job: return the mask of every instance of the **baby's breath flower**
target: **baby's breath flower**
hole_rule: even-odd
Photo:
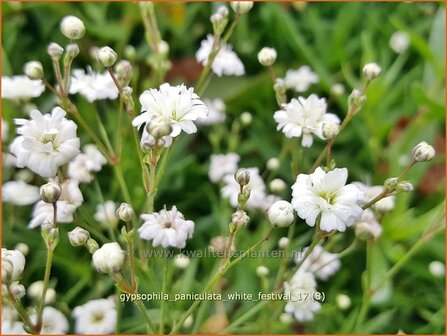
[[[94,144],[88,144],[83,147],[83,152],[76,156],[74,160],[70,161],[68,165],[68,169],[67,173],[70,178],[78,181],[81,183],[90,183],[94,178],[93,173],[98,172],[102,169],[102,166],[106,164],[107,160]]]
[[[44,335],[57,334],[66,334],[69,328],[69,324],[67,319],[63,313],[56,309],[50,306],[46,306],[43,310],[42,319],[42,328],[40,333]],[[30,318],[33,322],[37,320],[37,316],[34,312],[30,314]]]
[[[115,228],[118,223],[118,219],[116,215],[116,206],[114,202],[109,200],[102,204],[97,205],[96,209],[96,213],[94,215],[94,219],[100,223],[104,228]]]
[[[380,75],[381,71],[381,67],[378,64],[374,63],[367,63],[363,68],[363,73],[365,77],[369,80],[371,80],[375,78]]]
[[[179,254],[174,257],[174,266],[180,269],[185,269],[189,266],[190,262],[190,258],[183,254]]]
[[[232,174],[237,170],[238,163],[240,159],[239,155],[235,153],[230,153],[226,154],[212,154],[210,158],[210,166],[208,175],[211,181],[215,183],[222,181],[225,175]]]
[[[92,300],[82,305],[75,308],[74,309],[72,314],[75,320],[75,332],[81,334],[110,334],[115,332],[117,321],[117,314],[115,302],[113,298],[103,299]]]
[[[27,183],[21,180],[16,181],[10,181],[3,183],[2,188],[2,201],[8,203],[21,206],[28,205],[32,204],[36,202],[40,199],[39,188],[35,186],[27,184]]]
[[[240,15],[245,14],[251,10],[253,6],[253,2],[251,1],[233,1],[229,3],[232,9],[233,9],[235,13],[240,14]]]
[[[415,161],[419,162],[428,161],[432,160],[435,155],[435,151],[433,147],[426,142],[422,141],[414,147],[412,152],[413,158]]]
[[[33,80],[39,80],[43,78],[44,74],[43,67],[41,63],[37,61],[29,61],[31,62],[27,62],[24,66],[24,72],[27,77]]]
[[[27,295],[33,300],[37,302],[41,299],[44,285],[44,281],[40,280],[33,283],[28,287],[27,291]],[[47,288],[46,296],[45,299],[45,303],[48,304],[53,303],[56,297],[56,291],[52,288]]]
[[[40,187],[40,195],[42,200],[46,203],[54,203],[58,201],[62,193],[62,188],[60,184],[54,181],[52,181]]]
[[[14,76],[12,77],[2,76],[1,82],[2,84],[1,93],[1,97],[5,99],[17,101],[22,100],[27,100],[38,97],[45,91],[45,86],[41,80],[33,80],[24,75],[19,76]]]
[[[294,213],[292,205],[289,202],[282,200],[276,202],[268,209],[267,213],[267,217],[272,226],[276,228],[281,227],[287,227],[291,225],[294,221]]]
[[[382,232],[382,228],[375,217],[374,213],[369,209],[365,209],[362,214],[359,221],[355,225],[355,234],[358,239],[363,240],[377,240],[381,236]]]
[[[110,67],[114,65],[117,59],[117,53],[111,48],[107,46],[100,48],[98,51],[97,57],[100,64],[105,67]]]
[[[256,268],[256,274],[260,277],[267,277],[269,274],[269,269],[266,267],[261,265]]]
[[[277,52],[274,48],[264,47],[259,52],[257,56],[259,61],[261,65],[266,66],[270,66],[274,64],[276,60],[277,56]]]
[[[69,93],[74,94],[80,93],[83,96],[90,102],[107,99],[115,99],[118,97],[119,93],[109,73],[105,72],[101,74],[94,71],[89,66],[86,71],[79,69],[73,70],[72,79],[71,77]]]
[[[205,117],[201,117],[197,119],[197,124],[206,126],[223,123],[226,118],[226,105],[222,99],[217,98],[212,100],[208,99],[203,100],[208,108],[209,114]]]
[[[70,15],[63,18],[61,22],[61,26],[60,27],[63,34],[65,36],[70,39],[75,40],[79,39],[83,37],[85,33],[85,27],[83,22],[78,17]]]
[[[311,273],[298,271],[293,277],[291,281],[284,283],[284,292],[290,298],[285,307],[285,312],[291,314],[299,322],[313,320],[315,312],[321,309],[321,303],[313,299],[313,296],[316,291],[316,282],[314,277]]]
[[[90,235],[88,231],[80,227],[77,227],[71,231],[68,232],[68,237],[71,245],[75,247],[85,245],[90,237]]]
[[[103,273],[115,273],[119,272],[122,268],[124,264],[125,258],[125,254],[118,243],[114,242],[104,244],[101,248],[94,252],[92,258],[93,264],[98,272]]]
[[[291,88],[300,93],[307,91],[310,86],[319,82],[319,77],[313,72],[309,66],[305,65],[295,70],[288,70],[284,79],[285,84],[287,88]]]

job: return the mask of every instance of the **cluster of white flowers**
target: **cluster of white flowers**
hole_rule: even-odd
[[[2,201],[5,202],[21,206],[33,204],[40,199],[39,188],[36,186],[30,185],[25,182],[21,180],[11,181],[7,182],[2,185]]]
[[[98,222],[100,223],[103,228],[114,228],[117,226],[118,222],[118,218],[116,214],[116,204],[112,201],[108,200],[110,201],[107,201],[103,204],[98,204],[96,208],[96,212],[94,215],[94,219]]]
[[[366,240],[370,239],[377,240],[381,236],[382,232],[382,228],[376,218],[374,214],[370,209],[363,210],[363,212],[359,220],[355,225],[355,229],[356,237],[360,239]]]
[[[138,230],[139,235],[142,239],[152,241],[152,245],[155,247],[160,245],[165,248],[170,247],[184,248],[186,245],[186,240],[192,237],[194,230],[194,222],[190,220],[185,220],[184,215],[177,210],[176,206],[173,206],[171,210],[162,209],[158,212],[155,212],[151,214],[142,214],[141,219],[145,222]]]
[[[210,158],[210,166],[208,174],[211,181],[215,183],[220,182],[227,175],[234,174],[238,167],[238,163],[240,159],[239,155],[235,153],[229,153],[227,154],[212,154]]]
[[[78,93],[85,97],[89,102],[93,102],[99,100],[111,99],[112,100],[117,98],[119,93],[117,88],[108,72],[100,73],[95,72],[89,67],[86,72],[82,69],[77,69],[73,70],[70,86],[69,93],[74,94]]]
[[[27,100],[38,97],[45,91],[45,87],[42,80],[33,80],[24,75],[9,77],[3,75],[1,80],[2,86],[1,97],[5,99],[14,100]]]
[[[107,299],[102,299],[92,300],[74,309],[72,314],[75,319],[75,332],[81,334],[111,334],[115,332],[117,321],[117,314],[115,301],[111,298]]]
[[[91,144],[83,146],[83,152],[78,155],[68,164],[68,168],[67,173],[69,178],[77,180],[81,183],[90,183],[94,177],[92,173],[95,172],[99,172],[102,168],[102,166],[106,164],[107,160],[98,149],[95,145]]]
[[[44,335],[56,334],[60,335],[61,334],[66,334],[69,328],[69,324],[67,319],[63,313],[56,309],[50,306],[48,306],[43,308],[42,323],[42,328],[40,333]],[[37,315],[33,312],[30,316],[31,321],[37,321]]]
[[[244,187],[250,190],[250,196],[246,205],[246,208],[250,210],[256,210],[267,211],[273,203],[281,199],[275,195],[268,195],[266,192],[266,186],[259,172],[259,169],[255,167],[250,168],[244,168],[250,173],[250,182]],[[237,207],[238,203],[238,194],[240,190],[240,185],[234,180],[234,170],[222,178],[224,185],[221,190],[221,196],[226,199],[228,199],[230,203],[233,207]]]
[[[231,45],[225,44],[222,45],[213,62],[212,66],[212,70],[216,75],[220,77],[224,75],[227,76],[241,76],[245,74],[245,69],[243,64],[237,55],[232,49]],[[207,65],[209,57],[213,49],[214,42],[214,38],[210,33],[206,39],[202,41],[199,49],[196,54],[196,58],[198,62],[205,66]]]
[[[316,245],[312,251],[309,255],[300,266],[300,271],[313,273],[317,279],[326,280],[336,272],[337,272],[341,265],[338,255],[325,251],[321,245]],[[295,262],[300,263],[303,259],[305,255],[308,248],[309,247],[305,248],[296,255]]]
[[[212,100],[208,99],[204,99],[204,102],[208,108],[208,112],[209,112],[207,117],[201,117],[196,120],[198,125],[208,126],[216,124],[219,124],[224,122],[226,118],[226,107],[224,102],[221,98],[217,98]]]
[[[57,202],[57,217],[56,219],[58,223],[69,223],[73,222],[73,215],[76,210],[83,202],[83,197],[79,187],[79,182],[76,180],[66,180],[62,185],[62,193],[60,198]],[[30,228],[35,228],[43,224],[49,223],[53,224],[53,205],[42,201],[36,203],[33,211],[32,218],[28,226]]]
[[[305,65],[295,70],[288,70],[284,79],[284,84],[285,82],[286,87],[293,89],[299,93],[307,91],[310,86],[319,82],[319,77],[313,72],[309,66]]]
[[[17,158],[16,165],[21,168],[27,167],[34,172],[42,176],[47,178],[55,176],[59,167],[67,163],[79,154],[80,141],[76,134],[77,126],[74,122],[65,118],[66,112],[59,107],[53,109],[51,114],[43,114],[37,110],[30,111],[31,120],[23,119],[15,119],[15,123],[19,126],[17,130],[18,137],[11,143],[10,148],[11,153]]]
[[[326,112],[327,106],[324,98],[319,98],[316,94],[311,94],[308,98],[300,97],[297,99],[293,99],[280,110],[275,112],[274,117],[275,120],[278,124],[277,129],[283,131],[287,138],[302,137],[301,143],[303,147],[308,147],[312,146],[313,140],[312,133],[321,139],[325,139],[322,132],[324,124],[340,124],[340,119],[334,114]]]

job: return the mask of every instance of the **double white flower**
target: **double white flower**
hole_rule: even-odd
[[[118,98],[118,91],[109,73],[105,72],[101,74],[94,71],[89,67],[86,72],[82,69],[75,69],[72,76],[69,90],[70,94],[74,94],[78,93],[85,97],[89,102],[93,102],[97,100],[114,99]]]
[[[75,332],[81,334],[111,334],[115,332],[117,320],[117,315],[116,306],[112,297],[108,299],[102,299],[92,300],[74,309],[72,314],[75,319]]]

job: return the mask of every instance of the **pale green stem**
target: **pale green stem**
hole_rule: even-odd
[[[237,327],[249,319],[261,310],[266,305],[270,302],[268,301],[262,301],[256,304],[243,314],[222,331],[218,334],[228,334],[232,332]]]
[[[167,292],[168,280],[167,281],[168,275],[168,258],[166,254],[164,256],[163,277],[162,289],[162,293],[166,293]],[[162,299],[161,304],[161,318],[159,328],[159,334],[162,335],[164,334],[165,321],[165,317],[166,301]]]
[[[284,250],[286,254],[284,258],[281,260],[276,279],[274,283],[274,287],[272,288],[279,288],[283,279],[284,274],[287,268],[288,258],[288,254],[290,250],[290,246],[287,246],[285,250]],[[289,244],[290,244],[293,238],[294,233],[295,229],[295,223],[294,223],[289,227],[288,232],[288,237]]]
[[[372,267],[371,263],[372,259],[372,241],[367,241],[366,252],[366,270],[364,283],[362,303],[356,322],[354,329],[358,332],[360,332],[359,327],[361,327],[367,315],[369,307],[370,301],[371,295],[370,297],[370,292],[372,273]]]
[[[61,73],[59,61],[55,60],[52,60],[54,72],[55,74],[58,86],[60,97],[64,97],[65,96],[63,80],[62,79],[62,75]]]
[[[10,301],[15,308],[26,327],[31,331],[33,331],[33,327],[28,314],[27,312],[20,302],[13,294],[9,283],[4,286],[6,286]]]

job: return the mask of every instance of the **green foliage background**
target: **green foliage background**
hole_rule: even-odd
[[[203,97],[221,97],[226,102],[228,115],[225,127],[199,130],[197,135],[180,137],[156,199],[156,209],[174,205],[197,224],[194,236],[187,245],[187,249],[205,249],[212,237],[226,233],[231,207],[220,199],[218,187],[210,183],[207,176],[210,154],[214,151],[226,152],[230,144],[241,156],[241,166],[256,166],[263,170],[268,159],[279,154],[285,136],[277,131],[272,116],[277,107],[269,75],[257,62],[256,54],[262,46],[272,46],[279,52],[275,70],[280,77],[288,69],[307,64],[320,76],[320,83],[309,90],[329,99],[329,110],[344,118],[347,95],[336,97],[330,95],[330,85],[341,81],[349,91],[362,85],[361,66],[373,60],[382,66],[383,74],[368,88],[366,105],[337,140],[333,153],[339,167],[348,167],[351,180],[361,180],[380,185],[388,177],[398,175],[402,169],[398,158],[409,153],[415,144],[423,140],[437,144],[438,155],[432,163],[416,165],[407,178],[417,186],[423,175],[430,182],[431,167],[444,165],[445,111],[445,11],[443,5],[434,3],[311,3],[300,11],[289,3],[257,3],[249,14],[242,17],[231,42],[246,67],[247,77],[213,78]],[[49,79],[53,83],[50,59],[46,55],[47,43],[54,41],[64,46],[67,42],[58,29],[61,17],[72,14],[80,17],[87,26],[86,37],[79,41],[81,52],[74,66],[100,68],[87,51],[93,46],[111,45],[123,59],[125,45],[132,44],[137,49],[132,86],[137,94],[154,86],[150,81],[150,69],[146,62],[151,50],[145,40],[138,5],[134,3],[8,3],[2,2],[2,75],[21,75],[24,62],[31,60],[41,60]],[[362,333],[396,333],[400,328],[407,333],[443,333],[445,329],[445,289],[443,280],[434,278],[428,271],[428,264],[434,260],[445,261],[445,242],[442,233],[422,249],[385,287],[382,300],[376,300]],[[266,332],[259,329],[267,315],[277,317],[268,328],[268,333],[350,333],[361,302],[361,274],[364,269],[365,249],[361,248],[343,261],[341,270],[328,281],[319,283],[318,289],[326,293],[326,302],[314,321],[305,325],[283,326],[277,319],[283,308],[263,311],[234,331],[239,333]],[[101,198],[92,185],[81,185],[85,200],[74,224],[61,226],[61,243],[56,252],[53,283],[58,293],[58,307],[68,315],[74,307],[91,299],[103,297],[115,291],[112,280],[93,271],[88,253],[69,245],[65,233],[80,224],[101,231],[91,216]],[[424,195],[419,185],[415,193],[398,195],[396,209],[382,218],[384,234],[374,248],[374,274],[378,277],[403,257],[431,223],[444,220],[444,175],[437,185]],[[201,41],[211,30],[209,18],[218,3],[158,3],[156,10],[162,37],[169,43],[171,60],[192,59]],[[32,209],[3,204],[2,229],[4,247],[12,248],[18,242],[26,242],[30,247],[23,283],[28,284],[42,278],[45,253],[39,230],[26,229]],[[278,260],[249,259],[228,273],[226,291],[258,292],[261,288],[255,268],[263,263],[275,274]],[[136,208],[141,209],[145,199],[136,153],[129,129],[124,135],[123,168]],[[187,271],[174,274],[173,292],[199,292],[215,264],[212,259],[194,259]],[[238,249],[244,249],[261,238],[268,226],[263,214],[253,214],[249,229],[239,234]],[[104,167],[98,177],[105,198],[119,202],[123,200],[111,167]],[[133,306],[126,303],[118,332],[144,332],[145,328]],[[405,30],[411,37],[411,48],[399,57],[389,48],[388,41],[395,30]],[[112,137],[116,128],[117,104],[108,101],[95,104]],[[158,292],[161,275],[151,268],[146,272],[139,271],[141,292]],[[240,141],[228,132],[243,111],[250,111],[254,117],[251,126],[241,129]],[[2,117],[12,125],[13,118],[24,115],[23,107],[2,99]],[[298,248],[306,246],[311,238],[310,227],[299,221],[293,245]],[[253,302],[226,302],[230,322],[252,306]],[[93,106],[80,96],[74,101],[85,118],[94,126]],[[335,306],[335,296],[338,292],[347,294],[353,299],[353,307],[343,313]],[[205,303],[199,311],[193,330],[197,332],[200,325],[214,310],[212,303]],[[48,112],[56,102],[47,92],[34,102],[42,112]],[[304,166],[309,167],[324,146],[323,141],[318,141],[306,153]],[[284,157],[277,175],[291,185],[290,158]],[[353,231],[339,236],[333,250],[341,251],[353,238]],[[264,248],[276,248],[277,240],[287,232],[278,230]],[[3,169],[3,182],[13,178],[17,171]],[[102,243],[111,240],[105,231],[93,235]],[[171,308],[174,314],[187,308],[186,303],[178,303]],[[158,315],[159,303],[148,304],[154,317]],[[221,141],[213,147],[209,139],[219,136]],[[80,130],[81,142],[90,142],[87,135]],[[282,196],[289,201],[291,195],[288,189]],[[43,181],[35,176],[33,183],[39,186]],[[172,81],[181,83],[185,78],[177,76]],[[398,127],[405,120],[406,127]]]

